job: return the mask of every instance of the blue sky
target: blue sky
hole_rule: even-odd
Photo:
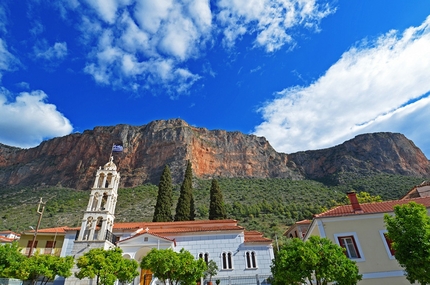
[[[118,124],[143,125],[158,119],[182,118],[193,126],[254,134],[266,137],[277,151],[289,153],[334,146],[363,133],[386,131],[403,133],[430,157],[430,4],[428,0],[383,0],[373,1],[351,0],[326,1],[286,0],[190,0],[184,1],[162,0],[63,0],[52,1],[31,0],[3,0],[0,4],[0,143],[27,148],[37,146],[43,140],[101,126],[110,126]]]

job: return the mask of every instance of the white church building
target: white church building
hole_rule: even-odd
[[[124,257],[135,260],[139,263],[144,256],[153,248],[162,249],[171,249],[178,252],[182,249],[189,251],[196,259],[202,258],[207,262],[214,259],[219,269],[217,275],[212,278],[213,282],[218,279],[224,284],[268,284],[267,278],[271,275],[270,266],[274,257],[272,245],[272,240],[266,238],[259,232],[246,230],[237,224],[237,220],[204,220],[173,222],[136,222],[114,223],[115,208],[118,197],[118,190],[120,175],[112,157],[108,163],[98,169],[87,207],[84,213],[81,227],[64,227],[64,240],[61,251],[61,256],[74,256],[76,259],[93,248],[102,248],[107,249],[117,246],[123,250]],[[134,279],[134,285],[161,284],[150,272],[140,269],[140,275]],[[84,279],[80,280],[73,276],[65,280],[65,285],[81,285],[96,284],[92,280]]]

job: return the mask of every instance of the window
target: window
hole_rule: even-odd
[[[222,255],[222,269],[225,270],[233,269],[232,264],[232,253],[230,252],[223,252]]]
[[[347,236],[343,237],[338,237],[339,243],[339,245],[346,249],[345,252],[346,256],[350,258],[360,258],[360,257],[355,241],[353,236]]]
[[[251,269],[257,268],[256,259],[256,255],[254,251],[248,251],[245,253],[246,259],[246,268]]]
[[[44,254],[51,254],[55,251],[52,250],[55,248],[56,241],[47,241],[46,244],[44,252]]]
[[[384,246],[387,252],[388,256],[390,259],[394,259],[395,251],[392,247],[392,241],[387,235],[387,231],[385,230],[381,230],[380,233]]]
[[[28,241],[25,254],[28,255],[30,251],[30,249],[32,245],[32,240]],[[37,247],[38,241],[36,240],[35,239],[34,244],[32,251],[32,254],[34,254],[35,250]]]
[[[342,233],[334,234],[335,242],[339,245],[345,249],[345,254],[348,258],[353,259],[353,260],[358,262],[365,261],[363,254],[356,232],[345,232],[347,233]]]
[[[207,253],[199,253],[199,259],[204,259],[205,263],[208,264],[209,258],[209,254]]]

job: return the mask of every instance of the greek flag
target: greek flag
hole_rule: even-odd
[[[122,152],[123,150],[123,146],[119,145],[113,145],[112,150],[112,152]]]

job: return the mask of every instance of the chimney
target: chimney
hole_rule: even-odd
[[[349,199],[354,212],[355,213],[363,213],[363,211],[359,203],[357,198],[355,190],[347,193]]]

